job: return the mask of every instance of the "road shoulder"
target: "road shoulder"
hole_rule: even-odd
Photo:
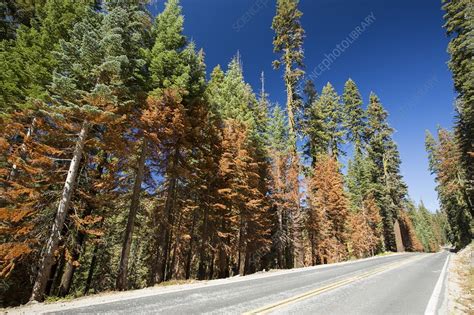
[[[451,261],[448,272],[447,295],[447,306],[448,314],[471,314],[474,303],[474,243],[471,243],[469,246],[455,254],[452,255]]]

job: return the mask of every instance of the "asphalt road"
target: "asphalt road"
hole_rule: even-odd
[[[71,309],[49,314],[223,314],[262,313],[285,314],[424,314],[431,299],[432,310],[436,313],[443,313],[441,308],[444,297],[443,281],[439,280],[449,252],[432,254],[405,254],[381,257],[331,266],[305,268],[296,271],[246,280],[181,291],[123,300],[109,303]],[[438,290],[439,296],[435,294],[435,298],[430,298]]]

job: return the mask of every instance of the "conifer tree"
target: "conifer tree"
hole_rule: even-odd
[[[335,158],[326,154],[319,156],[309,187],[310,207],[310,211],[309,228],[314,235],[313,246],[317,247],[313,250],[317,257],[314,261],[324,264],[343,260],[347,255],[346,241],[348,237],[347,232],[348,206],[348,201],[344,193],[342,173],[340,173],[338,163]]]
[[[318,155],[318,151],[317,151],[319,139],[321,138],[321,114],[317,107],[318,94],[315,87],[314,82],[310,80],[305,83],[304,91],[306,98],[304,105],[303,116],[301,122],[303,135],[306,137],[306,141],[304,149],[304,153],[311,161],[313,168],[315,165],[316,161],[315,157]]]
[[[23,108],[22,104],[29,100],[47,98],[47,87],[52,81],[53,71],[57,65],[57,59],[53,52],[58,49],[60,40],[65,40],[69,38],[68,32],[82,17],[86,8],[91,6],[93,1],[49,0],[37,4],[34,9],[34,23],[28,23],[20,26],[16,32],[15,41],[2,41],[0,45],[0,66],[3,70],[0,74],[1,90],[0,107],[2,112],[7,113],[13,109]]]
[[[450,38],[450,42],[448,46],[448,51],[451,56],[449,66],[453,74],[454,84],[455,89],[458,93],[456,111],[457,112],[455,133],[462,153],[461,160],[463,167],[462,177],[466,182],[465,186],[468,204],[470,208],[471,216],[474,215],[474,124],[474,66],[472,60],[474,57],[474,40],[473,38],[474,26],[472,22],[474,18],[474,6],[471,0],[443,0],[443,8],[445,12],[445,27],[447,34]]]
[[[258,163],[255,162],[255,151],[251,148],[246,129],[244,124],[231,120],[227,120],[224,128],[223,151],[222,159],[220,165],[220,170],[221,174],[224,179],[224,187],[219,190],[223,197],[223,201],[232,217],[235,217],[228,223],[236,228],[232,237],[237,254],[235,258],[235,264],[239,274],[243,275],[247,273],[250,267],[252,253],[262,247],[268,245],[266,237],[268,230],[269,222],[266,216],[266,201],[263,195],[258,188],[259,184]]]
[[[138,18],[140,13],[130,14],[128,10],[140,11],[137,6],[127,7],[113,6],[107,15],[88,9],[83,20],[75,25],[69,41],[61,41],[61,49],[58,53],[58,67],[54,76],[52,85],[53,97],[57,103],[58,113],[62,114],[65,119],[71,119],[71,123],[76,124],[80,130],[76,142],[74,151],[53,226],[44,252],[31,298],[33,300],[42,300],[47,280],[50,273],[62,228],[71,202],[82,156],[92,126],[103,123],[109,120],[132,104],[134,99],[133,90],[130,86],[143,63],[136,47],[140,43],[142,29],[128,28],[136,22],[132,18]],[[76,119],[78,113],[81,118]]]
[[[269,149],[269,156],[271,161],[270,170],[270,187],[269,192],[274,219],[272,232],[273,232],[272,238],[274,241],[272,245],[275,253],[276,265],[281,268],[287,268],[293,266],[293,254],[291,250],[291,229],[290,225],[291,211],[293,204],[289,194],[291,193],[288,187],[288,176],[290,165],[291,148],[290,143],[288,126],[284,113],[277,104],[273,109],[268,128]]]
[[[398,150],[396,145],[392,138],[393,131],[387,121],[388,115],[376,95],[372,93],[370,97],[369,105],[367,110],[368,122],[366,133],[368,157],[371,164],[371,181],[374,185],[374,195],[380,208],[384,226],[384,237],[385,245],[387,250],[396,250],[396,245],[394,223],[406,197],[407,193],[407,188],[400,174],[400,159]]]
[[[290,137],[293,140],[291,144],[294,148],[296,152],[296,139],[297,135],[296,124],[296,116],[301,109],[300,96],[298,95],[297,86],[304,74],[303,65],[304,54],[303,49],[304,32],[300,20],[302,16],[302,12],[298,8],[299,0],[278,0],[276,14],[273,20],[272,29],[276,32],[273,43],[274,47],[274,52],[280,55],[280,59],[274,61],[273,65],[275,69],[279,69],[280,67],[284,67],[284,76],[287,95],[287,109]]]
[[[303,265],[304,255],[302,241],[302,227],[300,207],[300,186],[298,177],[299,175],[299,158],[297,152],[297,139],[298,133],[296,123],[296,118],[301,110],[301,98],[297,89],[299,82],[304,75],[303,64],[304,54],[303,48],[304,32],[301,23],[302,12],[298,8],[299,0],[279,0],[277,3],[276,14],[273,20],[272,28],[275,32],[275,36],[273,42],[274,52],[280,55],[279,59],[274,61],[273,65],[275,69],[279,69],[284,66],[284,76],[287,98],[286,106],[288,118],[290,143],[292,149],[291,164],[291,179],[288,183],[292,190],[292,196],[294,203],[294,209],[291,215],[293,228],[294,265],[298,267]]]
[[[340,147],[344,142],[344,135],[345,133],[342,127],[343,115],[343,108],[340,99],[332,85],[329,82],[323,89],[320,97],[318,101],[319,102],[318,106],[321,112],[323,119],[325,122],[325,128],[327,135],[328,142],[327,145],[327,151],[330,155],[335,157],[337,159],[342,153]]]
[[[358,89],[355,83],[351,78],[345,83],[344,90],[343,98],[344,106],[344,114],[343,125],[346,131],[347,140],[354,144],[354,148],[356,153],[361,151],[363,147],[363,138],[365,130],[365,113],[362,107],[362,98]]]
[[[256,127],[256,115],[257,109],[256,107],[257,101],[250,85],[245,82],[240,56],[238,55],[231,59],[224,77],[219,67],[214,70],[209,85],[208,92],[212,106],[222,120],[233,119],[243,123],[248,127],[253,135],[257,132]]]
[[[466,183],[462,180],[463,168],[460,162],[461,158],[461,151],[454,135],[450,132],[441,128],[438,131],[438,141],[429,133],[427,133],[426,140],[426,146],[429,157],[430,165],[430,169],[436,177],[438,197],[440,201],[442,210],[446,213],[452,236],[451,242],[458,248],[462,248],[470,242],[472,234],[472,216],[470,210],[465,187]]]
[[[362,207],[364,201],[371,192],[372,194],[374,188],[371,182],[371,174],[372,166],[370,161],[366,155],[359,151],[356,151],[353,159],[349,160],[348,165],[348,169],[346,177],[346,184],[348,191],[351,206],[351,210],[356,211]]]

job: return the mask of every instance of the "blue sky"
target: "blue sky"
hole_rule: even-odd
[[[453,103],[454,95],[451,75],[447,66],[448,55],[446,49],[448,41],[443,30],[441,0],[300,0],[300,8],[303,12],[302,24],[306,31],[305,50],[306,71],[310,73],[345,39],[370,15],[374,18],[351,44],[314,81],[319,92],[329,80],[341,94],[344,83],[349,77],[356,82],[366,103],[371,90],[377,93],[390,115],[389,121],[396,131],[394,137],[399,147],[402,160],[402,173],[408,185],[411,198],[418,202],[422,199],[431,212],[439,208],[433,177],[428,170],[427,156],[424,147],[424,135],[426,128],[434,132],[438,124],[451,129],[454,114]],[[272,62],[275,58],[272,46],[273,32],[270,27],[275,10],[275,0],[181,0],[185,17],[185,34],[205,51],[208,73],[218,63],[225,67],[238,50],[241,54],[246,78],[258,92],[260,84],[260,72],[265,71],[267,93],[273,102],[285,103],[285,91],[281,72],[272,70]],[[164,0],[154,0],[151,12],[156,13],[162,10]]]

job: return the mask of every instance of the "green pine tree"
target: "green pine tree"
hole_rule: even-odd
[[[456,121],[456,136],[462,152],[461,161],[463,168],[463,172],[462,176],[466,182],[465,186],[467,202],[470,209],[471,215],[474,215],[474,113],[474,62],[471,61],[474,59],[474,5],[471,0],[443,0],[443,8],[446,13],[444,17],[446,23],[444,26],[448,35],[451,39],[448,48],[451,58],[449,62],[449,66],[453,74],[454,86],[458,94],[456,110],[457,114]]]
[[[134,5],[133,1],[124,1],[117,4],[111,3],[106,12],[86,9],[83,19],[73,27],[68,41],[61,40],[60,48],[57,52],[58,65],[54,74],[51,88],[56,116],[80,129],[76,140],[73,154],[52,228],[45,248],[36,280],[33,289],[31,300],[42,300],[54,260],[55,255],[74,191],[82,156],[86,142],[91,136],[93,126],[111,123],[121,113],[125,113],[134,106],[138,106],[135,84],[145,63],[141,55],[144,37],[146,14],[141,7]]]
[[[209,85],[207,94],[209,95],[211,105],[222,120],[231,119],[235,120],[239,122],[245,123],[253,138],[256,134],[256,129],[257,125],[255,112],[257,109],[257,99],[251,88],[250,84],[246,83],[244,77],[240,58],[237,54],[229,63],[227,72],[222,77],[222,71],[219,66],[213,71]]]
[[[290,136],[292,139],[292,147],[296,153],[296,143],[297,139],[296,120],[297,115],[301,108],[300,96],[298,95],[297,86],[304,74],[303,65],[304,53],[303,49],[304,31],[301,24],[302,13],[298,8],[299,0],[278,0],[276,14],[273,20],[272,29],[276,32],[273,43],[274,47],[274,52],[280,55],[280,59],[274,61],[273,65],[275,69],[284,68],[284,77],[287,95],[287,110]]]
[[[407,188],[400,173],[400,163],[401,163],[397,146],[392,138],[393,130],[387,122],[388,114],[383,107],[378,97],[372,92],[367,110],[368,123],[365,135],[367,143],[367,149],[368,155],[371,165],[371,181],[374,186],[374,195],[380,208],[384,227],[384,237],[386,249],[396,251],[396,244],[394,230],[394,220],[398,217],[398,212],[402,207],[407,195]]]
[[[77,22],[81,20],[84,15],[84,10],[92,5],[93,1],[55,0],[47,0],[44,5],[39,5],[35,10],[35,18],[30,26],[22,25],[17,29],[14,41],[1,40],[0,47],[0,91],[0,112],[5,114],[13,110],[25,107],[25,101],[30,105],[36,99],[44,100],[48,97],[47,88],[52,81],[53,70],[57,67],[58,61],[53,52],[59,48],[60,40],[68,40],[70,31]]]
[[[355,83],[351,78],[345,83],[344,90],[343,98],[344,104],[344,121],[343,125],[347,132],[347,140],[354,144],[354,148],[356,152],[360,152],[363,147],[363,137],[366,126],[365,125],[365,113],[362,107],[363,104],[361,95]]]
[[[351,210],[356,212],[362,209],[364,201],[366,200],[369,194],[373,193],[373,189],[371,181],[371,173],[372,167],[371,162],[366,155],[359,151],[356,151],[354,155],[353,159],[349,160],[348,165],[348,171],[346,177],[346,185],[348,190]]]

